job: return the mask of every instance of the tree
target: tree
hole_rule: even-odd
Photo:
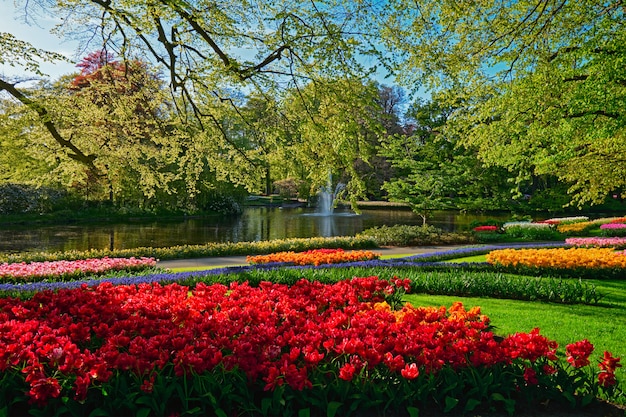
[[[480,0],[469,2],[444,1],[436,2],[418,1],[415,8],[407,8],[403,2],[389,2],[384,34],[390,45],[408,57],[398,66],[400,78],[408,85],[429,85],[441,100],[459,109],[450,118],[449,129],[462,137],[465,144],[477,147],[481,159],[490,165],[500,166],[516,173],[520,183],[535,175],[553,174],[568,184],[578,204],[602,202],[609,193],[626,190],[626,70],[623,63],[626,58],[626,9],[622,1],[524,0],[513,2]]]
[[[71,77],[66,85],[59,85],[59,94],[49,98],[47,103],[54,118],[64,134],[93,157],[94,164],[106,180],[110,198],[145,205],[159,193],[167,195],[176,191],[170,188],[178,175],[177,159],[181,151],[179,142],[168,140],[177,134],[170,120],[167,93],[157,75],[149,70],[147,64],[139,61],[118,62],[105,52],[98,51],[87,56],[79,63],[80,73]]]
[[[408,203],[413,211],[422,217],[424,225],[426,224],[429,211],[447,209],[495,210],[508,208],[509,193],[506,185],[507,175],[504,169],[485,167],[477,157],[476,152],[459,145],[458,138],[445,134],[445,126],[454,109],[435,102],[423,102],[419,100],[412,104],[406,114],[413,127],[410,134],[391,135],[383,139],[380,153],[387,158],[395,169],[395,176],[387,181],[383,186],[392,201]]]
[[[93,171],[98,171],[93,163],[93,156],[86,154],[71,141],[64,137],[59,131],[45,106],[35,98],[31,97],[27,92],[17,87],[18,82],[13,82],[7,79],[0,78],[0,93],[4,91],[31,110],[38,116],[38,120],[45,128],[58,145],[64,149],[69,157],[84,164]],[[35,48],[27,42],[21,41],[8,33],[0,32],[0,64],[8,64],[12,66],[19,66],[38,75],[42,75],[39,66],[40,62],[52,62],[65,59],[62,55]]]
[[[252,191],[259,191],[259,178],[265,178],[266,188],[269,181],[273,155],[265,151],[272,142],[267,129],[242,138],[243,126],[247,134],[251,132],[245,101],[241,96],[251,94],[268,101],[267,111],[276,112],[279,108],[271,103],[280,98],[285,91],[300,90],[311,84],[321,85],[337,79],[366,79],[375,69],[363,65],[362,56],[378,54],[375,32],[369,29],[373,14],[372,6],[354,2],[318,1],[314,2],[220,1],[192,0],[155,2],[108,0],[49,2],[41,0],[17,1],[28,17],[37,7],[39,14],[47,13],[64,19],[57,31],[73,37],[82,32],[86,42],[103,41],[99,47],[114,52],[124,62],[139,59],[159,66],[163,75],[167,78],[181,129],[173,139],[181,141],[181,147],[188,150],[199,144],[206,153],[205,162],[219,180],[226,180]],[[265,112],[263,119],[280,121],[282,114]],[[268,141],[266,146],[258,146],[263,141]],[[329,141],[323,147],[333,146]]]
[[[360,80],[348,79],[337,79],[318,84],[313,82],[302,89],[295,89],[289,92],[282,101],[281,107],[286,119],[284,137],[289,137],[289,142],[282,146],[275,161],[284,178],[292,177],[308,182],[311,186],[310,192],[314,194],[322,187],[327,186],[330,174],[334,181],[344,183],[350,200],[355,209],[357,199],[364,197],[366,187],[360,172],[356,170],[355,161],[361,160],[367,163],[374,152],[372,137],[382,135],[382,126],[379,121],[380,108],[377,102],[377,87],[371,83],[364,84]]]

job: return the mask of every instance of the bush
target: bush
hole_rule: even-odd
[[[281,197],[289,199],[293,198],[300,197],[300,192],[306,185],[304,181],[296,179],[291,178],[287,178],[287,179],[276,181],[273,184],[275,190]]]
[[[474,243],[475,239],[470,234],[450,233],[445,232],[438,228],[430,225],[419,226],[401,225],[396,225],[392,226],[385,226],[377,227],[365,230],[359,235],[374,239],[380,246],[416,246],[429,245]]]
[[[508,227],[505,227],[505,235],[510,238],[519,239],[527,241],[551,241],[562,240],[564,239],[564,235],[546,224],[529,223],[528,225],[518,224],[520,225],[512,225]]]
[[[49,187],[36,187],[31,185],[19,184],[7,184],[0,185],[0,214],[11,214],[46,213],[62,207],[68,198],[68,194],[64,191]]]

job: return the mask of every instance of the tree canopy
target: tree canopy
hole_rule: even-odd
[[[84,42],[88,49],[102,52],[82,64],[69,89],[57,97],[21,88],[17,82],[0,79],[0,87],[32,111],[31,120],[39,122],[56,144],[67,156],[89,168],[95,174],[113,179],[112,161],[125,161],[127,169],[114,174],[119,178],[142,178],[143,194],[183,187],[194,195],[197,183],[209,173],[212,180],[232,183],[252,191],[269,190],[270,181],[291,177],[310,182],[313,189],[326,183],[328,172],[346,176],[352,198],[364,195],[364,183],[354,161],[370,161],[377,143],[387,143],[387,156],[414,181],[405,182],[406,194],[424,195],[436,191],[443,196],[470,186],[472,175],[484,175],[486,165],[510,172],[519,188],[539,177],[555,177],[567,186],[578,204],[603,202],[607,195],[626,193],[626,6],[623,1],[523,0],[507,2],[493,0],[389,1],[379,2],[328,0],[305,2],[276,1],[138,0],[17,0],[25,14],[48,14],[62,20],[55,32]],[[402,166],[402,140],[414,140],[416,135],[406,135],[394,114],[398,92],[391,87],[375,92],[370,83],[378,65],[391,72],[396,81],[416,93],[428,87],[437,106],[451,110],[439,128],[447,151],[437,154],[437,139],[418,144]],[[0,63],[10,62],[36,70],[38,60],[60,58],[37,49],[7,34],[0,33]],[[112,85],[95,58],[111,56],[118,60],[107,64],[117,82]],[[468,171],[446,173],[445,154]],[[125,76],[143,74],[140,86]],[[5,116],[8,127],[19,125]],[[75,109],[90,110],[83,117]],[[436,185],[423,181],[437,177]]]
[[[623,1],[523,0],[508,3],[490,0],[462,1],[445,0],[440,2],[418,1],[414,7],[405,7],[402,1],[390,1],[384,24],[384,38],[390,47],[404,54],[396,74],[408,85],[429,85],[440,101],[459,108],[451,117],[447,128],[455,131],[467,145],[476,147],[482,160],[487,164],[502,166],[516,173],[520,181],[532,175],[553,174],[568,184],[578,203],[602,202],[608,193],[620,192],[626,197],[626,69],[626,8]]]

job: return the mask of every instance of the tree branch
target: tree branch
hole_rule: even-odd
[[[604,110],[596,110],[594,111],[589,111],[574,113],[567,115],[566,118],[578,118],[586,116],[594,115],[595,116],[604,116],[609,118],[616,119],[620,118],[621,114],[608,112]]]
[[[64,139],[54,124],[50,119],[50,115],[44,106],[28,97],[16,88],[15,85],[0,79],[0,91],[6,91],[23,104],[37,113],[41,121],[50,134],[61,147],[69,149],[72,153],[68,153],[69,157],[84,164],[95,174],[99,176],[102,174],[94,164],[95,155],[87,155],[84,153],[69,140]]]

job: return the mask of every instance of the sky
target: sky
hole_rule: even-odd
[[[15,5],[13,0],[0,0],[0,32],[8,32],[20,40],[27,41],[36,48],[59,53],[67,57],[71,62],[42,63],[40,68],[51,80],[58,79],[60,76],[79,71],[74,65],[88,53],[80,49],[79,42],[63,39],[49,32],[57,22],[45,16],[37,16],[26,23],[22,12]],[[6,63],[0,65],[0,76],[7,80],[24,79],[35,79],[42,78],[32,74],[26,73],[24,69],[18,66],[13,67]],[[393,84],[393,80],[385,77],[382,66],[379,66],[379,71],[375,78],[379,83],[389,85]]]
[[[55,22],[42,16],[37,18],[36,24],[33,22],[25,23],[23,17],[20,16],[15,7],[12,0],[0,0],[0,32],[7,32],[12,34],[18,39],[31,43],[34,47],[45,50],[59,53],[71,59],[76,60],[75,56],[78,50],[78,43],[66,41],[50,33],[50,29],[54,26]],[[60,62],[55,64],[43,63],[41,66],[42,71],[53,79],[57,78],[62,75],[77,71],[74,63],[66,63]],[[19,67],[13,67],[7,64],[0,64],[0,74],[8,78],[15,77],[32,76]]]

